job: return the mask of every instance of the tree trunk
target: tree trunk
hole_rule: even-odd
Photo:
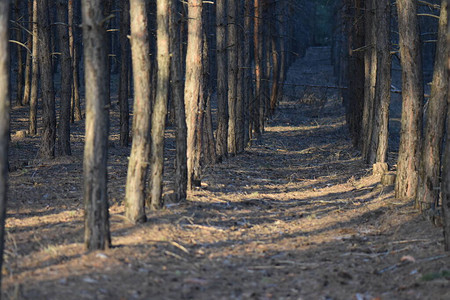
[[[227,3],[228,20],[227,31],[228,66],[228,110],[229,114],[228,127],[228,138],[227,142],[228,146],[228,154],[233,156],[237,153],[236,136],[236,124],[237,120],[236,109],[237,87],[237,65],[238,61],[237,50],[237,13],[236,0],[228,0]]]
[[[228,135],[228,107],[227,80],[226,73],[227,75],[226,38],[226,28],[227,24],[226,15],[226,0],[217,0],[216,7],[216,46],[217,52],[216,56],[217,64],[217,118],[216,145],[216,151],[219,161],[225,156],[227,156],[228,147],[227,143]]]
[[[7,199],[8,179],[8,155],[9,133],[10,111],[9,77],[9,25],[9,18],[8,14],[9,10],[9,1],[0,1],[0,269],[2,269],[3,261],[3,255],[5,235],[5,226]],[[0,273],[0,287],[1,285],[1,275]]]
[[[71,99],[72,77],[72,70],[68,36],[68,28],[64,25],[58,25],[58,31],[59,41],[61,56],[60,55],[61,73],[61,92],[60,97],[61,109],[59,119],[59,136],[58,143],[59,153],[62,155],[71,155],[70,138],[71,105],[70,104]],[[58,0],[57,6],[58,12],[58,22],[65,24],[67,24],[67,1],[63,0]]]
[[[375,18],[377,26],[376,47],[377,62],[376,73],[376,82],[374,100],[374,117],[372,127],[372,136],[369,153],[369,163],[385,163],[387,158],[389,129],[389,111],[391,83],[391,72],[390,35],[391,13],[389,0],[378,0],[375,4]]]
[[[85,214],[85,247],[89,250],[110,248],[111,242],[109,223],[108,198],[107,191],[107,166],[109,119],[107,106],[108,84],[104,79],[107,72],[106,32],[103,25],[102,4],[101,0],[82,0],[84,57],[86,92],[86,129],[84,155],[84,192]]]
[[[170,68],[169,35],[169,0],[158,0],[157,5],[157,74],[156,97],[152,114],[151,135],[151,140],[150,179],[150,192],[148,205],[152,210],[160,209],[163,203],[162,198],[163,171],[164,163],[164,141],[165,125],[167,110]]]
[[[43,122],[43,131],[42,142],[40,152],[43,157],[48,158],[54,157],[55,153],[56,135],[56,122],[55,99],[53,81],[53,77],[50,42],[50,31],[48,4],[48,0],[38,0],[38,20],[39,50],[40,68],[43,110],[43,114],[42,118]]]
[[[31,81],[32,57],[31,53],[27,51],[26,58],[25,68],[24,81],[24,90],[22,102],[23,105],[29,105],[30,101],[31,87]],[[34,30],[33,29],[32,21],[33,9],[33,2],[32,0],[27,2],[28,4],[28,18],[29,24],[25,27],[30,31]],[[27,42],[26,44],[29,49],[32,49],[32,43],[33,37],[31,34],[27,33]]]
[[[280,79],[280,57],[279,46],[278,27],[281,25],[278,20],[279,11],[277,8],[282,4],[274,2],[269,9],[271,12],[271,18],[272,20],[270,28],[271,33],[270,38],[272,62],[272,82],[270,94],[269,107],[270,109],[269,114],[271,117],[274,113],[278,102]]]
[[[187,135],[186,120],[183,90],[183,75],[182,68],[181,45],[180,33],[181,27],[180,5],[177,0],[170,0],[170,31],[171,67],[171,81],[170,81],[175,114],[176,132],[176,163],[175,186],[175,193],[178,201],[186,201],[187,179],[187,160],[186,153],[187,141],[186,143]]]
[[[243,42],[244,38],[243,25],[244,13],[242,0],[237,0],[237,13],[236,18],[237,40],[236,38],[237,44],[236,50],[237,52],[237,84],[236,91],[237,95],[236,100],[236,147],[237,153],[243,152],[245,147],[245,111],[244,113],[245,106],[244,73],[244,49]]]
[[[150,125],[151,103],[151,89],[150,85],[151,71],[151,64],[149,55],[150,51],[146,2],[145,0],[130,0],[130,9],[131,42],[134,90],[134,104],[133,135],[131,152],[128,167],[125,201],[126,205],[126,216],[131,223],[146,222],[145,207],[145,198],[146,176],[149,162],[150,144]]]
[[[245,112],[245,123],[244,125],[245,129],[244,134],[245,145],[248,145],[251,138],[252,128],[251,115],[253,110],[254,102],[253,88],[252,67],[251,40],[252,42],[252,16],[253,0],[244,0],[245,11],[244,12],[244,77],[244,82],[245,102],[244,106]]]
[[[255,85],[255,98],[253,106],[252,117],[252,127],[255,135],[258,139],[260,137],[262,130],[262,125],[260,122],[261,118],[260,113],[260,108],[263,104],[262,76],[262,56],[263,52],[262,37],[262,27],[261,23],[262,13],[262,7],[261,0],[254,0],[254,61],[255,65],[254,69]]]
[[[78,1],[68,0],[68,14],[69,36],[69,44],[72,61],[73,80],[72,81],[73,86],[72,89],[72,98],[71,102],[72,110],[72,122],[82,120],[82,115],[80,98],[79,83],[79,66],[78,59],[79,61],[78,49],[76,43],[78,36],[77,31],[78,33],[76,22],[78,18],[75,17],[78,10],[78,6]]]
[[[187,183],[188,189],[192,189],[194,185],[199,186],[200,182],[199,176],[201,172],[198,152],[201,151],[201,143],[199,131],[202,131],[202,112],[201,110],[203,81],[202,72],[202,0],[191,0],[188,4],[188,36],[186,56],[185,97],[186,110],[187,130]]]
[[[29,135],[37,135],[37,114],[38,92],[38,87],[39,83],[38,79],[39,75],[39,65],[38,52],[39,48],[38,25],[38,7],[37,0],[33,0],[33,15],[32,19],[33,21],[32,30],[33,34],[32,41],[32,69],[30,102],[29,125]]]
[[[395,196],[398,198],[415,198],[417,190],[421,140],[423,100],[424,95],[423,90],[422,67],[419,30],[417,16],[417,3],[413,0],[398,0],[397,3],[400,41],[399,39],[402,71],[402,102],[403,100],[401,123],[401,134],[395,186]]]
[[[445,120],[447,108],[448,76],[446,66],[447,44],[448,9],[446,0],[443,0],[441,5],[438,38],[431,91],[431,96],[428,102],[428,106],[424,138],[422,149],[419,173],[419,181],[416,200],[416,207],[425,212],[431,209],[435,210],[437,206],[439,198],[439,189],[440,181],[439,181],[441,166],[441,156],[442,144],[445,126]]]
[[[120,146],[127,147],[129,143],[129,114],[128,91],[129,49],[129,42],[127,36],[129,32],[130,25],[129,4],[129,0],[120,1],[121,5],[120,34],[120,43],[121,53],[120,57],[121,61],[120,66],[119,97],[120,121]]]
[[[21,45],[17,45],[17,71],[16,84],[17,82],[16,105],[21,106],[23,105],[22,101],[24,84],[23,81],[24,77],[23,58],[23,50]],[[21,4],[22,4],[20,0],[15,0],[15,6],[14,8],[16,21],[19,22],[21,17]],[[20,42],[22,39],[22,35],[23,30],[18,28],[15,32],[16,40]]]

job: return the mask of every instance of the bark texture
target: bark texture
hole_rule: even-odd
[[[33,19],[32,31],[33,35],[32,40],[32,63],[31,86],[30,102],[29,125],[29,135],[37,135],[37,111],[38,93],[38,89],[39,81],[38,83],[39,71],[39,64],[38,53],[39,47],[38,24],[38,15],[37,0],[33,0],[33,14],[32,21]]]
[[[102,23],[103,19],[101,5],[101,0],[83,0],[82,5],[83,29],[84,56],[86,91],[86,128],[83,169],[84,173],[85,232],[85,246],[88,250],[92,250],[109,248],[111,244],[107,190],[107,158],[109,122],[107,106],[107,96],[108,84],[104,80],[107,69],[107,54],[105,50],[106,32]]]
[[[127,147],[129,143],[129,114],[128,91],[129,53],[129,41],[127,37],[129,32],[130,24],[130,16],[129,11],[130,9],[129,0],[124,0],[120,2],[121,6],[120,33],[120,47],[121,51],[120,60],[121,60],[120,67],[119,96],[120,124],[120,146]]]

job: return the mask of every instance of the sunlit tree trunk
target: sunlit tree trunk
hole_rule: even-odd
[[[84,174],[85,231],[84,241],[86,249],[91,250],[110,248],[111,243],[109,220],[107,185],[107,164],[109,121],[107,105],[108,89],[108,84],[104,79],[107,72],[106,32],[103,25],[102,4],[101,0],[82,0],[84,58],[86,91],[86,127],[83,170]]]
[[[68,36],[68,27],[65,25],[58,25],[58,33],[61,56],[60,55],[61,73],[61,90],[60,97],[61,109],[59,119],[59,128],[58,150],[61,155],[71,155],[70,136],[71,106],[72,74],[72,70]],[[58,0],[57,4],[58,16],[58,23],[67,24],[67,0]]]
[[[422,67],[419,30],[417,12],[417,2],[414,0],[398,0],[397,3],[400,42],[400,51],[402,71],[402,106],[401,129],[400,143],[395,186],[395,196],[398,198],[415,198],[417,189],[420,153],[422,133],[422,120],[423,100],[424,94],[423,90]]]
[[[164,151],[164,140],[165,124],[167,111],[169,80],[170,69],[169,42],[169,0],[157,0],[157,79],[156,88],[156,97],[152,114],[151,133],[151,142],[150,177],[150,184],[149,207],[152,209],[158,209],[162,207],[162,185],[163,181]]]
[[[181,48],[180,29],[181,31],[181,20],[180,5],[178,0],[170,0],[170,33],[171,71],[171,80],[170,82],[175,114],[176,132],[176,162],[175,185],[175,193],[178,201],[186,201],[187,179],[187,168],[186,145],[187,134],[185,108],[183,94],[183,78]]]
[[[5,224],[7,200],[8,172],[8,155],[9,133],[10,111],[9,77],[9,24],[9,18],[8,14],[9,10],[9,1],[0,1],[0,269],[2,269],[3,261],[3,254],[5,235]],[[0,287],[2,275],[0,273]]]
[[[43,114],[42,118],[43,122],[43,134],[40,152],[43,157],[48,158],[54,157],[55,153],[56,139],[56,120],[55,101],[51,55],[50,40],[50,32],[51,34],[49,19],[48,0],[38,0],[38,19],[39,51],[40,69],[43,110]]]
[[[220,160],[227,155],[228,148],[227,144],[228,134],[228,111],[227,76],[226,78],[227,73],[226,30],[227,23],[226,14],[226,0],[218,0],[216,4],[216,47],[217,51],[216,55],[217,67],[217,104],[218,102],[216,141],[216,152],[219,160]]]
[[[24,90],[22,102],[23,105],[28,105],[30,101],[31,87],[31,73],[32,65],[31,67],[32,61],[32,57],[31,53],[27,51],[26,58],[25,66],[24,83]],[[28,19],[29,23],[25,26],[29,31],[32,31],[33,26],[32,22],[33,10],[33,1],[27,1],[28,5]],[[27,42],[26,44],[29,49],[32,49],[32,42],[33,38],[32,35],[27,32],[26,34],[27,38]]]
[[[227,3],[228,22],[227,29],[227,39],[228,61],[228,110],[229,114],[228,129],[228,154],[233,155],[237,154],[236,137],[236,125],[237,119],[236,110],[237,88],[237,65],[238,61],[237,50],[237,13],[236,0],[228,0]]]
[[[263,52],[262,37],[262,27],[261,23],[262,13],[262,7],[261,0],[254,0],[254,59],[255,65],[254,69],[255,85],[255,97],[252,114],[252,126],[254,133],[256,137],[260,137],[262,130],[262,125],[260,122],[261,118],[260,113],[260,109],[263,105],[263,99],[262,78],[263,74],[262,61]]]
[[[32,30],[33,35],[32,40],[32,62],[31,85],[30,103],[29,122],[29,135],[37,135],[37,113],[38,91],[38,87],[39,83],[38,79],[39,75],[39,65],[38,52],[39,48],[38,25],[38,15],[37,0],[33,0],[33,14],[32,21],[33,19]]]
[[[68,0],[68,14],[69,36],[69,42],[70,52],[72,60],[72,69],[73,73],[72,82],[73,85],[72,90],[71,102],[72,110],[72,121],[78,121],[82,120],[82,116],[80,96],[79,77],[79,57],[77,43],[78,35],[78,31],[76,22],[79,19],[75,17],[79,7],[78,1]]]
[[[120,1],[121,8],[120,31],[120,43],[121,53],[120,57],[121,61],[120,66],[119,97],[120,121],[120,145],[126,147],[128,146],[129,140],[129,114],[128,91],[129,50],[129,41],[127,36],[129,32],[130,25],[129,4],[129,0]]]
[[[445,126],[445,120],[447,108],[448,78],[446,63],[448,47],[447,42],[448,10],[447,1],[443,0],[441,6],[440,19],[433,78],[431,89],[431,96],[429,100],[427,114],[424,137],[421,156],[419,174],[419,181],[416,200],[416,207],[425,212],[430,209],[434,210],[437,206],[439,198],[439,194],[441,162],[441,156],[442,144]]]
[[[200,185],[200,164],[198,152],[201,151],[201,142],[199,133],[202,129],[202,109],[201,111],[203,81],[202,74],[202,44],[203,40],[202,31],[202,0],[190,0],[188,3],[188,35],[186,56],[185,95],[186,114],[187,126],[187,155],[188,189],[192,189],[194,185]]]

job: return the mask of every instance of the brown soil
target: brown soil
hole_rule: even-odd
[[[83,248],[82,162],[83,130],[81,121],[73,127],[73,156],[57,158],[51,161],[38,159],[37,153],[39,138],[13,135],[11,150],[10,202],[8,212],[5,257],[3,272],[3,295],[5,299],[343,299],[450,299],[449,277],[450,265],[449,254],[443,251],[442,228],[435,228],[414,209],[410,201],[393,199],[392,187],[379,186],[379,181],[359,159],[359,153],[351,147],[338,94],[334,91],[328,89],[320,93],[306,91],[299,97],[287,93],[277,113],[268,124],[263,139],[257,142],[244,153],[216,165],[205,168],[202,186],[191,193],[186,204],[167,203],[162,211],[148,212],[149,222],[136,226],[129,225],[123,218],[123,199],[129,150],[118,147],[117,125],[112,130],[109,163],[109,189],[111,208],[112,249],[87,253]],[[331,74],[328,61],[321,62],[325,49],[312,49],[305,59],[292,67],[288,77],[291,85],[307,76],[316,84],[330,84],[331,80],[320,83],[319,78],[326,78]],[[173,166],[173,132],[168,129],[166,192],[171,190]],[[25,128],[26,108],[16,108],[13,113],[13,133]],[[306,67],[307,63],[323,65],[311,76]]]

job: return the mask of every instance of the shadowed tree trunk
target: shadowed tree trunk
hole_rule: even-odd
[[[180,32],[181,20],[180,5],[178,0],[170,0],[170,33],[171,71],[171,80],[170,82],[175,115],[176,131],[176,163],[175,186],[175,193],[178,201],[186,201],[187,179],[187,171],[186,142],[187,134],[185,108],[183,94],[183,77],[182,66],[181,47]]]
[[[24,83],[24,90],[22,102],[23,105],[29,105],[30,100],[31,88],[31,73],[32,65],[31,67],[32,61],[32,55],[31,53],[27,51],[26,58],[25,66]],[[28,30],[32,32],[33,25],[32,21],[33,9],[33,1],[28,1],[28,20],[29,22],[26,27]],[[27,42],[26,44],[29,49],[32,49],[32,44],[33,36],[27,32]]]
[[[395,196],[398,198],[414,198],[416,194],[418,182],[418,175],[421,141],[423,99],[424,95],[423,89],[422,66],[418,21],[417,18],[417,3],[413,0],[398,0],[397,4],[400,41],[399,39],[402,71],[402,103],[401,131],[396,182],[395,183]]]
[[[226,0],[218,0],[216,4],[216,46],[217,52],[216,56],[217,64],[217,102],[218,107],[217,118],[218,118],[216,136],[216,152],[219,160],[226,156],[228,150],[227,146],[228,132],[228,105],[227,82],[226,73],[227,75],[226,40],[226,28],[227,24],[226,15]]]
[[[151,140],[150,179],[150,193],[148,206],[153,210],[162,208],[162,190],[163,178],[164,156],[164,140],[165,124],[167,111],[169,80],[170,69],[169,36],[169,0],[157,0],[157,72],[156,97],[152,114],[151,135]]]
[[[263,8],[260,0],[254,0],[254,61],[255,65],[254,69],[255,83],[255,97],[253,106],[252,117],[252,127],[255,135],[258,139],[260,137],[262,130],[262,125],[260,122],[261,118],[260,113],[260,109],[263,105],[263,99],[262,78],[263,74],[262,67],[263,46],[262,41],[262,28],[261,21]]]
[[[429,100],[427,114],[424,138],[422,149],[419,176],[419,181],[416,200],[416,207],[425,212],[430,209],[434,210],[437,206],[439,198],[439,189],[440,184],[439,180],[441,168],[441,157],[442,143],[445,126],[445,120],[447,108],[448,76],[446,67],[447,43],[448,9],[446,0],[441,3],[441,9],[436,55],[432,85],[431,90],[431,96]]]
[[[24,85],[23,78],[24,78],[23,57],[23,50],[21,45],[17,45],[17,70],[16,85],[17,89],[16,94],[16,105],[19,106],[23,105],[22,101]],[[21,12],[21,8],[22,4],[20,0],[15,0],[15,4],[14,8],[15,14],[15,21],[20,22],[22,18]],[[15,29],[15,39],[21,43],[23,33],[22,35],[23,30],[20,28]]]
[[[244,12],[244,5],[242,0],[237,0],[237,13],[236,18],[237,40],[236,38],[237,44],[236,50],[237,52],[237,81],[236,94],[237,92],[236,101],[236,147],[237,153],[243,152],[245,147],[245,116],[244,109],[245,105],[244,74],[244,48],[243,44],[244,38],[243,26]]]
[[[60,97],[61,109],[59,119],[59,128],[58,150],[61,155],[71,155],[70,138],[71,105],[72,71],[71,61],[68,36],[68,27],[65,25],[58,25],[58,33],[61,56],[60,55],[61,73],[61,92]],[[63,0],[58,0],[57,4],[58,16],[58,23],[67,24],[67,1]]]
[[[236,114],[237,86],[237,65],[238,61],[237,50],[237,13],[236,0],[227,0],[228,25],[227,26],[227,39],[228,61],[228,112],[229,116],[228,123],[228,137],[227,141],[228,149],[228,154],[233,156],[237,153],[236,136],[237,115]]]
[[[32,21],[33,19],[32,29],[33,36],[32,39],[32,63],[31,86],[30,102],[29,125],[29,135],[37,135],[37,111],[38,93],[38,89],[39,81],[38,83],[39,71],[38,47],[39,42],[38,31],[38,15],[37,0],[33,0],[33,14]]]
[[[245,101],[244,108],[245,112],[244,127],[245,127],[244,134],[245,145],[248,145],[251,138],[252,129],[251,114],[253,110],[254,102],[253,88],[252,67],[251,43],[252,39],[252,16],[253,0],[244,0],[245,11],[244,12],[244,55],[244,85]]]
[[[151,71],[151,64],[149,55],[150,51],[147,10],[145,0],[130,0],[131,49],[132,53],[132,57],[134,92],[134,105],[133,134],[132,145],[128,168],[125,199],[126,207],[126,216],[129,221],[133,223],[146,222],[145,207],[145,198],[146,176],[149,162],[150,144],[150,125],[151,103],[151,89],[150,85]]]
[[[109,124],[107,107],[106,109],[109,85],[104,79],[107,72],[106,32],[103,25],[102,4],[101,0],[82,0],[84,58],[86,91],[86,127],[83,170],[84,174],[85,231],[85,246],[88,250],[92,250],[109,248],[111,244],[107,191],[107,157]]]
[[[203,114],[201,110],[203,82],[202,74],[203,70],[202,65],[202,44],[203,40],[202,31],[202,0],[191,0],[188,4],[188,35],[186,56],[185,95],[187,129],[187,183],[188,189],[192,189],[194,185],[199,187],[200,183],[199,176],[201,172],[200,167],[200,162],[198,152],[201,151],[201,135]]]
[[[270,104],[269,108],[270,108],[269,114],[270,116],[274,114],[276,107],[278,103],[279,90],[280,86],[280,60],[279,41],[280,39],[278,29],[281,25],[278,20],[280,13],[278,8],[281,4],[281,2],[274,2],[269,9],[272,11],[272,18],[270,29],[271,32],[270,37],[271,50],[272,66],[272,82],[270,94]]]
[[[120,123],[120,145],[127,148],[129,141],[129,114],[128,91],[129,50],[129,42],[127,36],[129,32],[130,25],[129,4],[129,0],[120,1],[121,7],[120,32],[120,43],[121,53],[120,57],[121,61],[120,68],[119,95]]]
[[[43,157],[48,158],[54,157],[55,153],[56,137],[56,123],[55,100],[53,81],[53,76],[51,56],[50,39],[51,28],[49,22],[48,0],[38,0],[38,18],[39,52],[40,68],[43,110],[43,114],[42,118],[43,122],[43,131],[42,142],[40,152]]]
[[[369,164],[378,163],[385,163],[387,158],[388,144],[388,135],[390,95],[391,83],[391,69],[390,38],[390,27],[391,21],[390,0],[378,0],[375,4],[375,16],[377,27],[376,43],[375,47],[377,59],[376,76],[376,82],[374,100],[374,117],[372,127],[372,138],[370,142],[369,159]]]
[[[9,10],[9,1],[0,1],[0,269],[2,269],[3,261],[3,255],[5,235],[5,224],[7,200],[8,172],[8,155],[9,133],[10,111],[9,77],[9,33],[8,29],[9,18],[8,14]],[[0,287],[2,276],[0,273]]]
[[[77,24],[76,12],[78,11],[78,1],[68,0],[68,13],[69,35],[69,44],[72,61],[73,80],[72,81],[73,86],[72,89],[72,98],[71,102],[72,110],[72,122],[82,120],[82,116],[80,96],[79,85],[79,59],[78,48],[76,44],[78,35]]]

